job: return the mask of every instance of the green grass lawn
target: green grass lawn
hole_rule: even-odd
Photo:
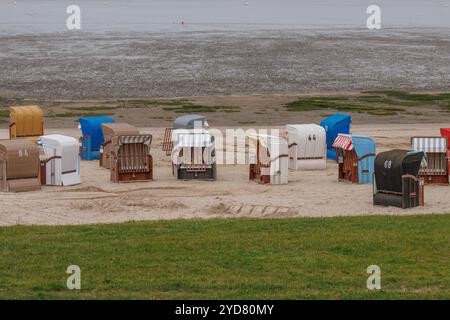
[[[425,216],[391,217],[387,216],[332,218],[310,218],[262,220],[241,219],[213,220],[165,221],[86,226],[50,227],[17,226],[0,228],[0,299],[89,298],[200,299],[313,299],[317,298],[370,299],[401,298],[426,299],[431,298],[450,299],[450,215],[429,215]],[[366,268],[373,263],[381,267],[382,291],[369,291],[366,287]],[[81,291],[66,290],[67,267],[73,264],[81,266]]]

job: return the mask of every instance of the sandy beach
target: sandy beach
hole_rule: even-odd
[[[337,170],[335,161],[328,161],[327,170],[319,171],[290,171],[289,176],[289,184],[274,186],[261,185],[248,181],[248,165],[218,165],[218,180],[214,182],[196,181],[178,181],[172,176],[169,159],[161,150],[164,128],[141,128],[142,132],[153,134],[154,181],[148,182],[115,184],[109,181],[109,171],[99,167],[97,161],[82,161],[81,167],[82,185],[68,187],[43,187],[41,191],[17,194],[2,193],[0,224],[4,226],[20,224],[47,225],[60,225],[110,223],[128,221],[167,219],[252,217],[257,218],[305,217],[371,215],[388,215],[437,214],[450,212],[449,186],[426,186],[425,192],[426,206],[405,210],[397,208],[373,207],[372,202],[372,185],[356,185],[337,181]],[[380,151],[393,148],[408,148],[410,136],[419,135],[436,135],[439,128],[448,124],[379,124],[353,125],[353,132],[373,136]],[[76,137],[80,134],[77,129],[48,129],[46,133],[60,133]],[[0,138],[7,138],[7,130],[0,130]]]

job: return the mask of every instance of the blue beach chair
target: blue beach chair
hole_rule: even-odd
[[[104,142],[104,138],[101,123],[115,123],[114,119],[102,116],[97,116],[95,117],[83,117],[79,119],[80,124],[80,128],[82,132],[82,137],[80,138],[81,146],[81,156],[83,160],[96,160],[100,158],[100,147]]]

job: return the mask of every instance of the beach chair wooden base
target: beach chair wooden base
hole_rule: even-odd
[[[383,191],[379,191],[373,195],[373,199],[374,205],[383,206],[391,206],[403,208],[403,209],[416,207],[420,206],[424,206],[424,183],[423,179],[410,176],[407,175],[402,178],[402,193],[391,192]]]
[[[209,166],[198,166],[186,168],[181,168],[179,165],[177,169],[177,179],[182,180],[203,180],[212,181],[216,180],[217,173],[216,166],[214,163],[213,165]]]
[[[121,169],[121,164],[120,160],[117,160],[114,167],[111,170],[111,181],[116,182],[128,182],[149,181],[153,181],[153,161],[151,156],[147,156],[146,163],[146,167],[142,169],[138,170],[129,170]]]
[[[424,181],[425,184],[432,184],[449,185],[449,176],[447,175],[420,175],[420,176]]]

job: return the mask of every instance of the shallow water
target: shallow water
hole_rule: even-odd
[[[429,28],[450,27],[450,0],[381,0],[375,1],[353,0],[248,0],[154,0],[150,1],[140,0],[109,0],[105,1],[75,0],[0,0],[0,34],[45,33],[66,31],[65,23],[68,16],[65,9],[72,4],[80,5],[82,16],[82,31],[93,32],[166,32],[229,30],[293,29],[344,28],[365,28],[367,16],[365,8],[375,3],[382,8],[382,27],[387,28],[405,28],[416,27]]]

